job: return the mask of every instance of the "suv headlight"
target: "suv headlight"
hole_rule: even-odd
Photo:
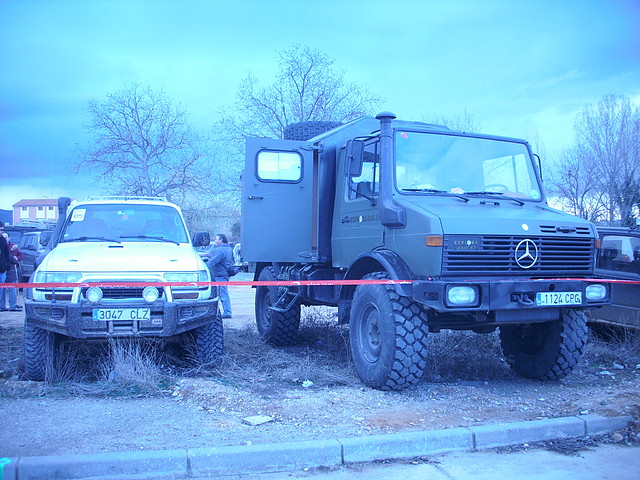
[[[197,272],[175,272],[165,273],[164,277],[167,282],[208,282],[208,275],[206,270],[201,270]]]
[[[35,277],[35,283],[79,283],[84,274],[77,272],[45,272],[37,271]]]

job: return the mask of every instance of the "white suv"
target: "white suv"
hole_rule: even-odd
[[[195,283],[211,281],[210,273],[193,247],[209,244],[209,233],[197,232],[192,245],[180,208],[160,198],[128,197],[102,197],[69,204],[69,199],[59,199],[61,217],[53,233],[48,252],[33,275],[33,282],[40,285],[30,289],[25,306],[25,331],[24,335],[25,373],[29,379],[44,380],[49,369],[55,368],[55,357],[59,342],[65,338],[95,340],[123,337],[152,337],[169,338],[193,342],[197,361],[212,362],[223,352],[223,326],[218,310],[217,288]],[[187,285],[154,285],[161,282],[187,282]],[[130,281],[137,285],[113,285]]]

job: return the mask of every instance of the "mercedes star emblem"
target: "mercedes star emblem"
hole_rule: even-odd
[[[525,239],[518,243],[515,249],[515,259],[518,266],[524,269],[528,269],[532,267],[537,262],[538,256],[538,249],[536,245],[531,239]]]

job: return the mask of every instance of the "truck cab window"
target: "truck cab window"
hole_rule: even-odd
[[[378,182],[379,184],[379,175],[380,145],[379,141],[375,140],[369,142],[365,145],[363,166],[361,175],[357,177],[349,177],[348,198],[352,200],[360,198],[371,198],[378,195],[379,191]]]

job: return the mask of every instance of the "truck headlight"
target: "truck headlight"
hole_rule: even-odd
[[[448,287],[446,295],[448,304],[454,306],[465,306],[476,305],[478,302],[478,291],[476,286],[452,286]]]
[[[585,292],[586,299],[590,301],[600,301],[605,299],[607,294],[607,290],[605,286],[601,284],[591,284],[586,287]]]

